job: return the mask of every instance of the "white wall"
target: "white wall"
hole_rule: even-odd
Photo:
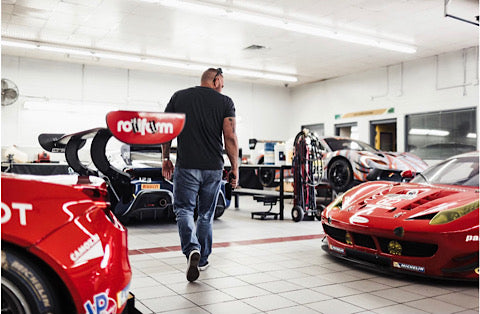
[[[289,129],[291,134],[298,132],[301,125],[321,123],[325,124],[325,135],[334,135],[335,124],[358,122],[359,139],[369,143],[370,135],[370,121],[397,118],[397,150],[402,152],[405,148],[405,114],[473,107],[478,107],[479,97],[478,74],[478,47],[475,47],[439,55],[377,69],[293,88],[291,92],[293,121]],[[384,108],[394,108],[394,113],[390,114],[362,116],[357,118],[335,119],[335,115]],[[479,120],[477,116],[477,125]]]
[[[2,147],[14,145],[28,151],[30,157],[42,151],[37,141],[38,133],[70,133],[105,125],[105,112],[116,109],[163,111],[173,93],[177,90],[192,86],[199,85],[201,72],[197,77],[184,76],[69,63],[2,55],[2,78],[8,78],[16,83],[20,91],[20,98],[15,104],[2,108],[2,130],[1,143]],[[285,139],[291,136],[286,128],[279,127],[287,124],[290,120],[289,113],[290,98],[288,88],[231,81],[226,77],[223,93],[231,97],[235,103],[237,114],[237,131],[240,146],[248,153],[248,139],[254,137],[260,139]],[[35,110],[39,103],[47,103],[54,106],[51,110]]]
[[[248,154],[248,139],[285,140],[293,138],[304,124],[325,123],[325,135],[333,135],[335,124],[358,122],[359,139],[369,142],[370,121],[393,118],[397,119],[397,149],[402,152],[405,147],[405,114],[472,107],[478,107],[479,98],[478,81],[478,48],[474,47],[404,63],[292,88],[288,88],[233,81],[226,78],[224,93],[234,100],[237,111],[237,131],[241,148]],[[19,86],[21,97],[14,105],[2,108],[1,147],[15,144],[20,147],[34,147],[34,153],[42,151],[37,142],[37,136],[41,133],[69,133],[105,125],[104,116],[107,111],[117,109],[162,111],[173,93],[177,90],[198,84],[200,78],[184,76],[50,61],[2,55],[2,78],[9,78]],[[336,120],[334,115],[394,107],[394,113]],[[56,105],[54,110],[42,111],[23,108],[26,101],[47,101]]]

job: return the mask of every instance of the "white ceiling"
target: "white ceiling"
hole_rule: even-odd
[[[216,17],[197,12],[187,11],[141,0],[2,0],[2,40],[17,39],[46,43],[51,43],[104,51],[121,52],[139,56],[162,57],[206,64],[215,67],[249,69],[295,75],[299,78],[292,86],[362,71],[478,45],[478,26],[444,16],[444,0],[200,0],[186,0],[191,2],[221,6],[231,10],[242,9],[280,17],[288,21],[294,21],[323,26],[342,32],[349,31],[373,36],[382,40],[393,40],[416,47],[416,53],[410,54],[303,34],[250,23],[232,20],[225,16]],[[2,46],[2,54],[15,55],[167,72],[183,73],[198,76],[198,71],[178,70],[144,64],[71,56],[64,53],[49,52]],[[449,0],[447,12],[473,21],[478,14],[478,0]],[[261,83],[272,84],[268,80],[237,77],[232,79],[247,79]],[[259,50],[244,50],[250,45],[261,45],[267,48]]]

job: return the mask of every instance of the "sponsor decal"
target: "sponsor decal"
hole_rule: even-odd
[[[475,242],[479,242],[479,235],[467,235],[465,241],[466,242],[471,242],[471,241]]]
[[[123,290],[118,292],[117,295],[117,305],[119,309],[127,302],[129,296],[130,284],[130,282]]]
[[[173,134],[173,127],[174,129],[173,123],[167,122],[163,122],[152,120],[148,120],[145,118],[138,118],[136,117],[129,120],[119,120],[117,123],[117,132],[122,132],[129,133],[131,132],[136,133],[140,133],[143,137],[146,133],[153,134],[157,133],[166,134]]]
[[[394,198],[390,198],[386,197],[384,198],[379,200],[377,203],[373,204],[368,203],[366,206],[367,209],[373,209],[371,210],[378,208],[382,209],[393,210],[397,208],[392,205],[394,205],[400,201],[401,200]]]
[[[169,141],[179,135],[183,128],[185,123],[185,115],[178,113],[148,112],[126,111],[114,111],[108,113],[106,118],[108,128],[117,139],[128,144],[161,144]]]
[[[410,190],[405,194],[387,194],[381,199],[374,204],[370,203],[367,204],[366,208],[371,209],[375,209],[377,208],[389,210],[394,210],[396,209],[395,205],[403,200],[412,200],[418,197],[419,191],[417,190]],[[374,196],[371,200],[375,200],[378,196]]]
[[[341,254],[345,254],[345,252],[343,248],[337,247],[330,244],[329,245],[329,249],[334,252],[340,253]]]
[[[393,262],[393,267],[405,270],[413,271],[418,272],[424,273],[425,271],[425,267],[421,266],[413,265],[397,262]]]
[[[74,267],[85,262],[92,259],[104,256],[104,253],[100,239],[97,233],[92,235],[76,249],[70,254],[70,258],[74,263]]]
[[[2,202],[1,203],[1,225],[10,221],[12,217],[12,209],[14,210],[18,210],[19,214],[19,221],[20,225],[25,226],[27,225],[27,211],[29,211],[33,210],[33,208],[32,204],[26,203],[22,203],[12,202],[10,207],[6,204]]]
[[[407,193],[403,194],[388,194],[384,196],[393,199],[397,199],[398,201],[403,200],[410,200],[414,199],[418,196],[419,192],[419,191],[415,189],[413,190],[409,190]]]
[[[117,305],[115,299],[109,298],[107,293],[103,292],[95,295],[93,299],[93,304],[90,300],[84,303],[84,307],[87,314],[110,314],[117,313]]]
[[[141,184],[141,189],[160,189],[160,184]]]
[[[354,215],[350,217],[349,222],[352,223],[362,223],[360,224],[368,223],[369,221],[369,219],[365,217],[356,215]]]

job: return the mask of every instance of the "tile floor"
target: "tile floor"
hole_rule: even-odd
[[[286,203],[285,220],[256,220],[250,218],[251,211],[266,210],[261,204],[254,202],[250,196],[241,196],[239,209],[228,208],[224,215],[214,222],[214,239],[215,247],[209,260],[211,266],[200,274],[200,278],[195,283],[187,283],[185,276],[186,260],[179,250],[179,241],[175,223],[162,222],[152,223],[143,222],[128,226],[129,236],[130,261],[133,269],[133,278],[131,290],[136,296],[136,307],[143,313],[271,313],[475,313],[479,313],[479,290],[477,284],[443,282],[377,273],[353,266],[332,258],[321,249],[323,231],[319,221],[303,221],[295,224],[290,218],[291,203]]]

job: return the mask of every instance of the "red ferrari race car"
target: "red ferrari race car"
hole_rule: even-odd
[[[410,274],[449,279],[478,281],[479,275],[479,153],[475,152],[456,156],[429,168],[409,182],[405,183],[380,181],[364,183],[351,189],[338,197],[322,212],[322,223],[327,242],[322,248],[334,256],[373,267]]]

